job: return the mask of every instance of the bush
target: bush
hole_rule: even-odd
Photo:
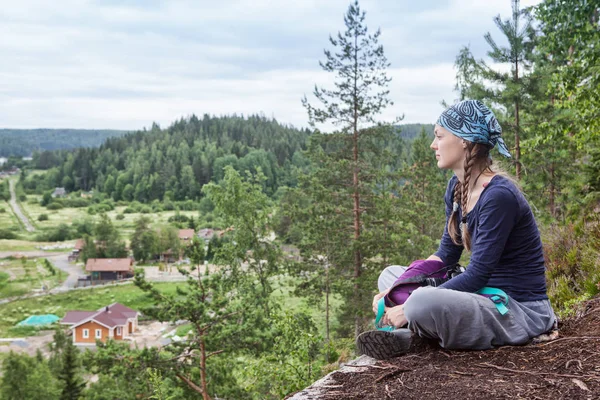
[[[198,204],[191,200],[186,200],[188,201],[182,201],[177,203],[178,206],[180,210],[190,211],[194,211],[198,209]]]
[[[5,208],[1,207],[0,208],[0,213],[5,213],[6,212]]]
[[[132,214],[137,212],[136,210],[130,207],[126,207],[123,211],[123,214]]]
[[[174,215],[168,218],[168,222],[189,222],[189,218],[187,216],[183,215],[177,213],[177,214]]]
[[[52,202],[46,206],[47,210],[57,210],[62,209],[64,208],[62,204],[58,202]]]
[[[79,237],[83,237],[84,235],[93,236],[94,227],[94,223],[88,218],[87,218],[83,220],[74,221],[72,224],[72,229],[73,229],[77,232],[77,236]]]
[[[88,199],[82,198],[77,198],[73,199],[65,199],[63,202],[66,207],[79,208],[87,207],[90,205],[90,201]]]
[[[139,212],[143,214],[147,214],[152,213],[152,209],[148,206],[144,206],[140,208]]]
[[[0,229],[0,239],[17,239],[18,237],[18,235],[11,231],[7,229]]]
[[[124,214],[118,214],[116,217],[117,220],[121,220],[125,219],[125,218]]]
[[[171,211],[175,210],[175,206],[173,202],[170,200],[166,199],[163,204],[163,209],[166,211]]]
[[[49,218],[47,214],[40,214],[38,217],[38,221],[47,221]]]
[[[21,202],[25,202],[27,200],[27,196],[25,194],[21,194],[20,196],[19,194],[19,201]]]
[[[70,240],[76,238],[77,233],[66,224],[60,224],[57,228],[41,233],[36,236],[36,241],[59,242]]]
[[[95,209],[97,213],[105,213],[114,210],[114,208],[112,205],[105,202],[103,202],[95,206]]]
[[[87,213],[90,215],[96,215],[97,213],[96,206],[90,206],[89,208],[88,206]]]
[[[579,299],[589,299],[600,292],[600,267],[598,251],[600,247],[600,221],[593,221],[576,225],[571,224],[563,227],[552,227],[546,236],[544,242],[547,272],[548,294],[554,307],[558,314],[568,314],[573,306],[577,305]]]

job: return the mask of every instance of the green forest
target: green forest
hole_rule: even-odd
[[[402,124],[400,119],[382,122],[382,111],[393,107],[389,98],[389,64],[379,40],[380,30],[367,30],[366,17],[356,1],[346,10],[346,31],[333,35],[320,66],[337,80],[329,87],[315,87],[314,97],[302,99],[311,128],[298,129],[261,116],[189,116],[164,129],[155,124],[150,129],[108,138],[99,147],[35,152],[19,179],[19,194],[42,196],[42,205],[49,210],[65,207],[88,207],[89,215],[100,215],[101,223],[93,227],[67,227],[63,240],[85,233],[88,244],[103,233],[125,251],[106,213],[118,205],[131,209],[197,211],[196,221],[177,215],[174,226],[213,227],[224,234],[208,246],[196,238],[184,251],[197,275],[181,270],[188,280],[172,292],[148,281],[142,267],[136,271],[135,286],[144,294],[146,317],[160,321],[188,321],[186,340],[162,348],[137,349],[115,342],[98,346],[97,352],[74,353],[59,332],[50,359],[14,355],[5,358],[0,393],[5,399],[21,399],[25,389],[44,395],[30,398],[278,399],[302,389],[355,356],[354,337],[373,326],[371,305],[379,272],[391,264],[407,265],[436,251],[445,223],[443,198],[451,173],[438,169],[431,145],[433,124]],[[515,1],[512,15],[495,18],[497,30],[482,34],[488,46],[487,54],[475,54],[465,45],[455,58],[457,98],[477,98],[495,110],[513,158],[500,164],[517,180],[533,209],[542,237],[546,257],[548,296],[561,318],[573,314],[577,304],[600,294],[600,51],[599,7],[596,2],[545,0],[532,9],[520,9]],[[130,239],[139,258],[146,258],[143,244],[153,242],[147,218],[140,218]],[[49,192],[62,186],[71,194],[63,199],[53,199]],[[333,123],[339,129],[324,133],[317,128],[322,123]],[[84,388],[83,375],[94,373],[99,379]],[[296,299],[304,299],[310,307],[295,309]],[[209,258],[216,268],[203,268]],[[17,385],[25,375],[28,385]]]

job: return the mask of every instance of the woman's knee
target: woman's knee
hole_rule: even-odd
[[[380,292],[385,290],[391,287],[399,276],[401,276],[407,268],[403,266],[393,265],[385,268],[380,274],[378,280],[378,288]]]
[[[425,319],[430,319],[437,314],[437,310],[443,307],[443,303],[441,289],[437,289],[434,287],[423,287],[414,291],[407,300],[404,305],[404,314],[409,322],[422,321]]]

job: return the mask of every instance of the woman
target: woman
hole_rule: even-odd
[[[406,353],[421,338],[436,339],[443,348],[481,350],[503,345],[519,345],[527,343],[530,339],[548,331],[553,327],[555,316],[546,293],[545,268],[541,240],[531,209],[523,195],[511,179],[492,168],[489,151],[497,145],[501,155],[511,157],[501,137],[501,128],[492,111],[479,101],[465,100],[445,110],[437,121],[431,146],[435,153],[438,167],[454,170],[454,176],[450,179],[445,197],[447,222],[438,251],[427,259],[440,261],[447,265],[457,264],[464,248],[472,252],[467,270],[438,287],[423,287],[414,291],[404,305],[387,308],[383,323],[399,328],[391,332],[381,331],[366,331],[357,338],[357,345],[361,353],[381,360]],[[507,313],[501,313],[494,302],[488,298],[475,293],[484,287],[499,288],[508,295]],[[380,292],[374,299],[374,306],[405,268],[396,266],[386,268],[379,278]]]

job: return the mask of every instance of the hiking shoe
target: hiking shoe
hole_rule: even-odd
[[[375,330],[364,332],[357,337],[356,344],[360,354],[364,354],[370,357],[380,360],[386,359],[402,355],[407,353],[420,341],[420,337],[407,328],[402,328],[389,332],[385,331]]]

